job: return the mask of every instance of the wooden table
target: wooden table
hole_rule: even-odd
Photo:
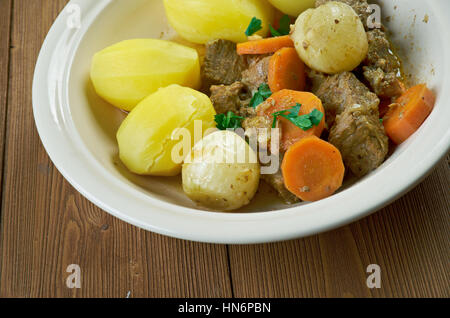
[[[1,195],[2,193],[0,252],[0,297],[134,297],[419,297],[449,297],[449,252],[450,172],[448,155],[425,181],[408,194],[388,207],[365,219],[331,232],[293,241],[263,245],[233,246],[205,244],[183,241],[147,232],[116,219],[88,202],[67,183],[52,164],[40,141],[33,121],[31,91],[33,71],[38,53],[48,29],[67,1],[63,0],[0,0],[0,139]],[[66,287],[67,269],[68,264],[80,264],[82,288],[73,290]],[[366,285],[368,264],[381,265],[381,289],[369,289]]]

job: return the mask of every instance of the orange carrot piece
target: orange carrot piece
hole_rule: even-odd
[[[340,151],[333,145],[315,136],[311,136],[303,139],[294,144],[285,154],[282,164],[282,172],[286,188],[292,193],[304,201],[317,201],[330,196],[336,192],[342,185],[345,169]]]
[[[396,144],[400,144],[410,137],[423,123],[432,111],[436,100],[434,93],[424,84],[420,84],[409,89],[398,98],[395,104],[391,105],[389,110],[382,120],[387,134]]]
[[[249,54],[247,55],[258,54],[262,54],[273,53],[280,49],[284,47],[294,47],[294,43],[291,39],[289,35],[284,36],[275,37],[241,43],[237,44],[237,53],[240,55]]]
[[[305,65],[299,56],[295,48],[286,47],[277,51],[271,58],[269,63],[268,82],[270,88],[273,93],[277,92],[283,89],[289,89],[299,91],[305,90],[306,77],[305,70]]]
[[[325,126],[325,112],[320,99],[312,93],[289,90],[284,89],[275,93],[268,99],[266,101],[264,105],[270,105],[267,107],[258,107],[258,115],[273,118],[273,114],[279,111],[291,109],[293,107],[298,103],[301,104],[299,115],[303,115],[310,114],[315,108],[324,114],[324,117],[318,126],[313,126],[310,130],[305,131],[295,125],[287,119],[282,117],[278,117],[278,126],[281,130],[281,138],[280,147],[282,151],[287,151],[291,145],[303,138],[314,135],[320,137]]]

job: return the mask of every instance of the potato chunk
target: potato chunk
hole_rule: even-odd
[[[296,1],[290,0],[268,0],[271,4],[282,12],[286,14],[290,15],[294,17],[298,17],[298,15],[304,11],[309,8],[313,8],[315,4],[315,0],[294,0]]]
[[[273,9],[266,1],[254,0],[164,0],[165,7],[167,16],[171,25],[177,32],[181,36],[187,40],[196,43],[204,44],[212,40],[219,39],[229,40],[235,42],[243,42],[247,40],[245,32],[252,18],[255,17],[262,20],[262,29],[255,34],[266,36],[273,17]]]
[[[352,71],[363,61],[367,54],[368,50],[368,43],[367,36],[362,23],[355,11],[349,5],[339,2],[333,1],[325,4],[315,9],[309,9],[301,14],[297,19],[292,37],[296,48],[301,58],[308,66],[314,70],[330,74],[339,73],[345,71]]]
[[[190,133],[190,145],[194,143],[194,120],[201,120],[203,133],[210,128],[215,128],[214,117],[216,113],[210,100],[207,96],[192,89],[174,85],[161,89],[146,98],[133,109],[121,125],[117,133],[117,137],[119,148],[120,158],[130,171],[141,175],[174,176],[180,174],[182,162],[175,162],[172,156],[172,150],[180,141],[172,139],[173,133],[179,128],[186,128]]]
[[[227,131],[218,131],[207,136],[195,145],[191,152],[187,157],[182,169],[183,187],[186,194],[195,202],[210,209],[224,211],[229,211],[237,209],[248,204],[255,194],[259,186],[260,172],[260,167],[255,153],[245,141],[240,136],[233,132]]]
[[[159,88],[173,84],[177,84],[197,89],[200,85],[200,65],[197,50],[172,42],[154,39],[135,39],[121,42],[107,48],[95,54],[91,65],[91,78],[97,94],[113,105],[127,111],[132,110],[139,102]]]

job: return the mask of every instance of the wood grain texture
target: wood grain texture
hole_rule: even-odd
[[[10,31],[11,5],[11,0],[0,0],[0,139],[1,141],[5,140],[6,126],[6,120],[7,98],[8,86],[9,64],[10,38]],[[0,199],[2,192],[2,187],[4,147],[4,142],[0,142]]]
[[[448,156],[426,180],[408,194],[374,215],[340,229],[308,238],[286,242],[265,245],[233,246],[229,247],[234,293],[236,297],[450,297],[450,274],[449,263],[450,247],[448,243],[450,227],[450,172]],[[381,289],[367,289],[366,280],[369,275],[366,270],[369,264],[378,264],[381,268]]]
[[[11,52],[11,72],[9,89],[4,190],[2,207],[0,271],[0,297],[126,297],[129,293],[129,297],[231,297],[231,289],[226,246],[192,243],[161,236],[144,231],[116,219],[89,203],[68,184],[52,165],[41,144],[33,121],[31,97],[32,77],[39,49],[50,26],[67,1],[63,0],[14,0],[13,12],[12,44],[15,48]],[[81,289],[66,288],[67,268],[69,264],[79,264],[81,269]]]
[[[450,247],[449,243],[450,229],[450,156],[447,156],[433,173],[421,184],[408,194],[378,213],[350,226],[364,264],[373,263],[379,264],[382,269],[382,288],[378,290],[373,290],[373,295],[383,297],[450,297],[450,269],[449,265]]]

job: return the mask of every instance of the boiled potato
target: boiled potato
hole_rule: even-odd
[[[117,137],[119,148],[120,158],[130,171],[141,175],[173,176],[178,175],[181,170],[182,160],[179,162],[173,161],[172,150],[180,141],[172,139],[175,131],[179,128],[187,128],[191,136],[190,144],[194,143],[194,120],[201,120],[202,132],[215,127],[214,117],[216,113],[210,100],[206,95],[189,88],[182,87],[178,85],[172,85],[161,89],[146,98],[133,109],[122,123],[117,133]]]
[[[309,8],[313,8],[315,4],[315,0],[268,0],[271,4],[282,12],[289,15],[296,17],[298,17],[298,15],[304,11]]]
[[[242,42],[247,40],[245,32],[253,17],[256,17],[262,21],[262,29],[255,34],[264,36],[268,33],[269,25],[272,21],[273,17],[273,9],[267,1],[254,0],[164,0],[167,17],[172,27],[177,31],[179,35],[191,42],[203,44],[211,40],[220,39],[224,39],[236,42]]]
[[[225,211],[229,211],[237,209],[248,204],[255,194],[258,188],[260,176],[260,169],[256,154],[245,141],[240,136],[233,132],[227,131],[218,131],[207,136],[195,145],[191,152],[186,158],[182,171],[183,188],[185,192],[192,200],[201,205],[210,209]]]
[[[139,102],[159,88],[174,84],[196,88],[200,87],[200,65],[197,50],[172,42],[154,39],[135,39],[121,42],[107,48],[94,55],[91,68],[91,79],[97,94],[115,106],[128,111],[132,110]]]
[[[315,9],[309,9],[300,15],[295,24],[295,29],[292,36],[296,48],[303,61],[311,68],[317,71],[332,74],[353,70],[363,61],[367,54],[368,50],[368,41],[364,27],[358,16],[355,12],[349,5],[339,2],[331,1]]]

